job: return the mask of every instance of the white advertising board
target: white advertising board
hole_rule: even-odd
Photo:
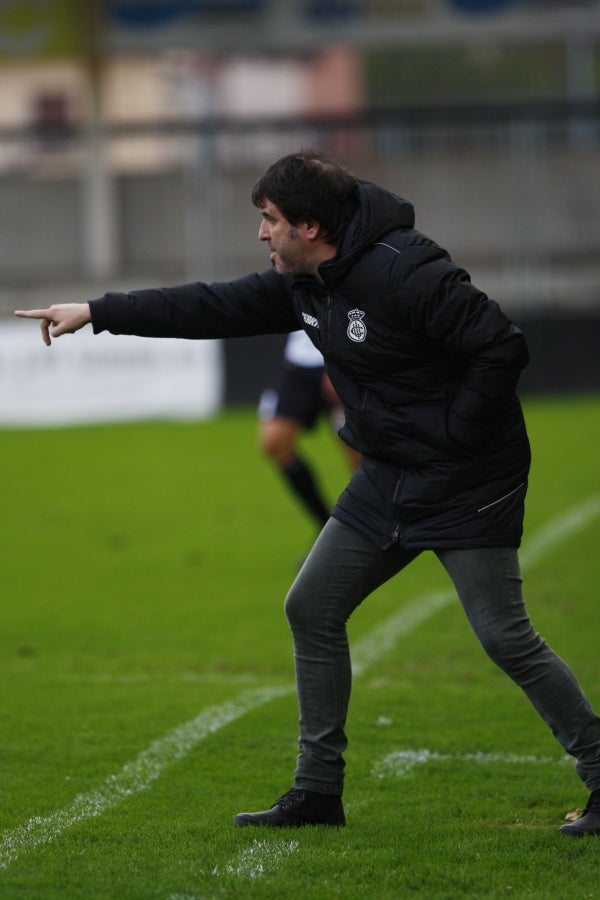
[[[224,373],[220,341],[197,341],[116,336],[104,333],[95,336],[89,326],[74,335],[64,335],[47,347],[42,342],[38,324],[22,320],[0,322],[0,426],[49,426],[148,419],[200,419],[215,413],[222,405]]]

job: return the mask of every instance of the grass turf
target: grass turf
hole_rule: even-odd
[[[19,845],[0,873],[0,898],[164,898],[170,900],[228,897],[382,898],[491,896],[544,897],[597,896],[598,840],[572,841],[555,835],[565,812],[584,803],[586,794],[560,750],[517,689],[484,658],[456,602],[448,604],[356,679],[348,724],[347,829],[267,832],[232,827],[231,816],[240,809],[267,806],[289,786],[294,762],[297,719],[289,634],[281,606],[297,560],[313,539],[311,527],[255,448],[253,411],[237,410],[198,424],[151,423],[93,428],[3,431],[2,618],[0,649],[3,687],[0,846]],[[525,571],[526,596],[534,623],[572,665],[596,708],[600,708],[597,589],[599,518]],[[534,454],[524,542],[548,521],[599,491],[600,400],[590,396],[527,401],[526,410]],[[141,788],[127,791],[111,805],[61,828],[51,816],[71,807],[76,797],[90,798],[148,748],[206,710],[220,708],[246,691],[275,686],[290,690],[231,721],[172,760]],[[349,629],[355,642],[415,597],[448,587],[444,572],[431,554],[424,554],[399,578],[381,588],[352,618]],[[305,442],[333,499],[346,480],[344,462],[325,426]],[[381,763],[408,751],[429,751],[428,760],[405,771]],[[46,839],[37,846],[32,837],[37,816]]]

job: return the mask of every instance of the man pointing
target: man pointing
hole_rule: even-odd
[[[359,179],[317,151],[304,151],[283,157],[267,168],[254,187],[251,198],[261,215],[259,239],[268,245],[271,269],[232,281],[109,294],[88,303],[56,305],[44,310],[21,311],[16,315],[40,319],[44,343],[91,323],[95,332],[202,339],[292,332],[302,327],[324,358],[327,372],[345,410],[342,439],[361,455],[361,464],[345,489],[288,594],[285,609],[293,637],[300,716],[299,752],[292,787],[267,810],[237,814],[237,825],[300,826],[309,824],[344,825],[342,797],[351,670],[346,624],[353,611],[373,590],[408,566],[422,551],[433,551],[449,575],[471,625],[487,654],[524,692],[564,749],[575,758],[577,771],[591,794],[582,818],[559,829],[567,836],[600,835],[600,721],[570,670],[534,629],[524,605],[518,557],[530,460],[529,443],[515,387],[528,356],[524,335],[433,240],[416,230],[412,205],[377,185]]]

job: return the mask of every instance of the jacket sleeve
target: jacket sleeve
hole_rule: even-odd
[[[461,372],[458,383],[453,389],[447,412],[447,432],[452,441],[467,452],[476,452],[501,425],[506,410],[514,400],[516,387],[521,371],[530,361],[524,335],[505,315],[496,303],[472,285],[466,272],[457,268],[447,259],[437,259],[419,268],[412,279],[411,292],[414,296],[412,311],[413,324],[438,353],[453,361],[455,371]]]
[[[89,302],[94,333],[108,331],[114,334],[132,334],[149,337],[172,337],[192,339],[206,339],[290,332],[302,326],[294,312],[289,288],[284,278],[270,269],[261,274],[254,274],[229,282],[208,284],[199,282],[166,288],[148,289],[124,293],[109,292],[103,297]]]

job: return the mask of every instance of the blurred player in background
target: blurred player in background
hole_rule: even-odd
[[[274,386],[264,390],[259,400],[259,447],[278,469],[288,486],[320,530],[330,517],[331,507],[325,498],[313,468],[299,450],[298,442],[302,434],[313,429],[321,415],[329,414],[336,433],[344,424],[343,408],[325,372],[323,357],[311,342],[303,330],[290,333],[285,345],[282,363]],[[359,454],[340,440],[339,445],[353,471],[358,466]]]

